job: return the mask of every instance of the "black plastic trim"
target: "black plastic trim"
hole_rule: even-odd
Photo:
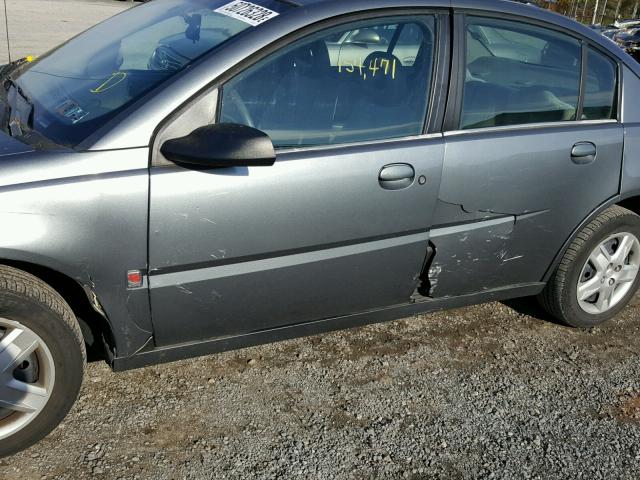
[[[586,88],[586,80],[588,69],[588,45],[583,39],[581,42],[581,72],[579,92],[578,100],[578,104],[576,112],[576,116],[575,120],[578,121],[582,120],[584,109],[584,104]]]
[[[450,16],[447,12],[436,15],[436,27],[437,31],[434,61],[431,84],[431,91],[429,95],[427,116],[425,126],[424,133],[429,134],[440,133],[442,130],[442,125],[446,109],[446,100],[448,95],[450,71],[451,71],[450,54],[451,45],[450,38],[451,33]]]
[[[206,169],[257,166],[273,166],[276,156],[273,144],[267,134],[250,126],[225,123],[217,123],[200,127],[186,136],[169,140],[162,145],[161,152],[166,159],[180,165],[190,168],[197,168]]]
[[[450,84],[443,130],[445,132],[458,130],[463,101],[465,73],[466,52],[465,31],[465,18],[463,14],[457,13],[452,16],[452,50],[451,63]]]

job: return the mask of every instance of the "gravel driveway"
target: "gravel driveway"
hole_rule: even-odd
[[[90,364],[80,401],[60,428],[32,449],[0,462],[0,480],[60,479],[245,479],[262,478],[367,479],[496,478],[637,479],[640,468],[640,301],[635,304],[607,326],[583,332],[555,325],[526,303],[486,305],[272,345],[115,375],[102,363]],[[120,2],[67,0],[9,0],[10,22],[15,25],[15,54],[39,54],[60,40],[125,7]]]
[[[250,479],[257,478],[378,479],[536,478],[637,479],[640,466],[640,321],[637,303],[606,327],[584,332],[570,329],[525,314],[526,305],[491,304],[293,341],[115,375],[102,364],[90,364],[80,401],[62,426],[43,442],[23,453],[0,462],[0,476],[3,480],[58,479]]]

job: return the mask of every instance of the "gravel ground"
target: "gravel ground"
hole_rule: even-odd
[[[3,480],[56,479],[263,479],[273,478],[364,479],[498,478],[637,479],[640,468],[640,321],[638,317],[639,300],[607,326],[586,331],[571,330],[545,320],[538,310],[527,316],[528,305],[489,304],[359,329],[281,343],[114,375],[101,363],[90,365],[79,403],[61,427],[31,450],[0,462],[0,476]]]
[[[79,403],[59,429],[32,449],[0,462],[0,480],[60,479],[258,479],[271,478],[366,479],[497,478],[636,479],[640,470],[640,299],[607,326],[584,332],[568,329],[545,320],[543,314],[524,303],[486,305],[256,348],[115,375],[102,363],[90,364]],[[125,7],[121,2],[66,0],[9,0],[9,15],[15,55],[36,54]]]

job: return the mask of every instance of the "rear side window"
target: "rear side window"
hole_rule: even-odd
[[[517,22],[469,17],[466,26],[466,78],[464,87],[461,129],[481,128],[545,122],[556,122],[576,120],[580,88],[581,66],[581,45],[578,40],[551,30]]]
[[[266,132],[278,148],[328,145],[377,140],[419,135],[423,132],[434,64],[435,32],[435,16],[428,15],[415,17],[395,17],[348,24],[321,32],[288,45],[223,85],[220,122],[245,124]]]
[[[615,108],[616,104],[617,82],[617,65],[607,57],[595,50],[590,48],[588,52],[587,71],[585,86],[584,106],[582,120],[603,120],[616,118],[616,113]]]

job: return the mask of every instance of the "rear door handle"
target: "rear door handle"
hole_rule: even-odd
[[[597,154],[597,149],[596,145],[590,142],[578,142],[572,149],[571,156],[573,162],[579,165],[583,165],[592,163],[595,161]]]
[[[415,179],[415,170],[410,164],[391,164],[382,168],[379,175],[379,183],[382,188],[389,190],[398,190],[410,187],[413,183]]]

